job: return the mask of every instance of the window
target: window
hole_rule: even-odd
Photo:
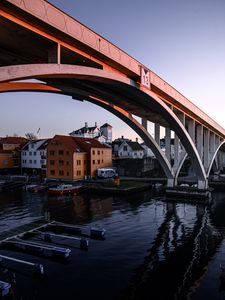
[[[104,162],[102,158],[102,164]]]
[[[84,160],[84,165],[86,165],[86,160]]]
[[[30,157],[32,154],[31,150],[29,153]]]
[[[77,170],[77,176],[80,176],[81,174],[81,170]]]
[[[29,163],[32,164],[32,160],[29,160]]]
[[[77,160],[77,165],[81,165],[81,160]]]
[[[55,170],[50,170],[50,175],[55,175]]]
[[[54,150],[50,150],[49,153],[50,155],[54,156],[55,155],[55,151]]]
[[[103,155],[103,151],[102,149],[102,153]]]
[[[62,166],[64,165],[64,160],[59,160],[59,165]]]
[[[34,150],[33,155],[36,156],[36,151],[35,152]]]
[[[98,160],[98,164],[100,164],[100,160]]]
[[[100,150],[98,150],[98,155],[100,155]]]
[[[59,150],[58,153],[60,155],[64,155],[64,151],[63,150]]]
[[[123,146],[123,151],[127,151],[127,146]]]
[[[34,144],[31,144],[31,148],[33,149],[34,148]]]
[[[50,165],[54,165],[55,163],[55,161],[54,160],[50,160]]]
[[[95,150],[94,151],[93,149],[92,154],[95,155]]]
[[[38,161],[34,160],[34,164],[38,163],[36,162]]]
[[[64,170],[59,170],[59,174],[60,176],[64,175]]]
[[[66,151],[66,154],[69,155],[69,151]]]
[[[95,164],[95,160],[93,160],[93,164]]]
[[[67,160],[66,165],[69,165],[69,161],[68,162]]]

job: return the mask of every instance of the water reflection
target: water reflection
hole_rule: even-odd
[[[97,225],[106,229],[106,239],[103,243],[91,242],[91,250],[84,254],[78,252],[73,255],[70,263],[66,266],[60,266],[44,261],[50,271],[40,282],[30,278],[26,279],[27,287],[20,275],[16,274],[17,284],[14,283],[16,299],[33,299],[34,289],[28,287],[35,287],[35,293],[40,296],[36,299],[61,299],[62,293],[59,287],[66,286],[63,295],[64,299],[70,299],[71,294],[76,295],[76,299],[82,300],[89,299],[107,300],[148,299],[220,299],[224,292],[224,287],[219,277],[220,273],[219,265],[225,266],[224,252],[225,248],[224,236],[225,232],[225,195],[221,193],[216,193],[211,207],[203,205],[167,202],[160,198],[154,198],[149,191],[125,197],[113,196],[99,196],[87,194],[61,197],[48,197],[47,193],[42,195],[20,192],[13,194],[0,194],[0,230],[5,231],[43,216],[45,212],[49,212],[51,219],[67,223],[91,226]],[[8,273],[8,278],[13,281],[13,273]],[[7,277],[0,272],[0,281]],[[56,284],[58,276],[61,283]]]
[[[152,299],[190,299],[194,291],[193,287],[205,272],[205,268],[209,260],[215,252],[223,237],[215,231],[211,224],[209,217],[209,209],[207,206],[197,205],[188,207],[189,215],[195,222],[186,223],[181,211],[185,211],[186,204],[179,205],[172,203],[167,203],[165,216],[163,222],[158,228],[158,232],[152,246],[149,250],[143,264],[137,268],[135,274],[130,281],[130,286],[124,294],[121,299],[149,299],[150,294]],[[194,226],[190,229],[190,224]]]

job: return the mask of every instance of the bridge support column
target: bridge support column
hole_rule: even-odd
[[[154,126],[154,134],[155,140],[158,145],[160,145],[160,125],[157,123],[155,123]]]
[[[208,187],[208,179],[204,180],[198,180],[198,189],[207,189]]]
[[[188,128],[188,132],[190,136],[194,143],[195,143],[195,121],[193,120],[188,120],[187,123]]]
[[[169,188],[176,186],[176,183],[174,178],[168,178],[167,181],[167,187],[171,187]]]
[[[146,118],[142,118],[141,121],[142,126],[147,130],[147,119]]]
[[[167,158],[170,163],[171,160],[171,132],[170,128],[167,128],[166,126],[165,131],[165,153]]]
[[[203,160],[203,126],[199,124],[196,127],[197,135],[196,142],[197,150],[199,154],[201,160]]]
[[[176,170],[178,168],[179,162],[179,139],[177,135],[175,133],[174,138],[174,169]]]
[[[205,128],[204,127],[203,133],[204,131],[204,142],[203,157],[203,162],[205,170],[207,170],[209,166],[209,130]]]
[[[211,161],[216,150],[215,139],[215,133],[211,132],[210,131],[209,142],[209,151],[210,161]]]

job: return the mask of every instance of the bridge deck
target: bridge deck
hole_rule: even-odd
[[[0,12],[0,55],[0,66],[11,65],[13,60],[15,64],[38,63],[44,63],[48,62],[48,57],[46,57],[47,49],[54,48],[56,44],[60,44],[61,48],[61,63],[83,65],[91,67],[109,69],[113,72],[118,72],[140,84],[141,76],[141,67],[148,69],[139,62],[119,48],[70,16],[66,14],[48,2],[43,0],[37,0],[33,1],[25,0],[2,0]],[[211,118],[195,105],[165,81],[150,70],[150,89],[163,100],[191,117],[201,124],[213,131],[221,137],[225,139],[225,130]]]

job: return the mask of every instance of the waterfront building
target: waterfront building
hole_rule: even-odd
[[[106,138],[105,142],[109,144],[113,143],[112,142],[112,126],[110,124],[106,123],[104,124],[100,127],[100,132],[101,130],[102,136],[104,136]]]
[[[46,166],[47,144],[49,141],[49,139],[42,139],[38,140],[34,140],[30,141],[22,148],[21,157],[21,163],[22,171],[25,172],[34,174],[38,174],[44,176],[46,175]]]
[[[21,148],[27,143],[27,139],[23,137],[4,137],[0,139],[0,169],[2,173],[6,173],[8,172],[12,173],[16,173],[20,172],[21,168]]]
[[[124,139],[122,135],[122,138],[120,139],[115,140],[113,143],[113,152],[115,157],[128,158],[135,158],[142,159],[144,156],[144,150],[142,146],[138,143],[138,139],[135,140],[137,141],[133,141],[128,139]]]
[[[95,139],[91,138],[85,138],[70,136],[57,135],[47,144],[47,178],[52,179],[63,179],[74,180],[83,179],[89,177],[96,177],[96,169],[104,167],[112,167],[112,151],[110,147],[101,143]]]
[[[155,156],[151,149],[147,146],[146,145],[145,143],[141,143],[141,145],[144,150],[144,157],[148,157],[155,158]]]
[[[90,127],[87,122],[85,122],[85,126],[73,131],[70,133],[69,134],[70,136],[88,138],[93,138],[98,140],[99,142],[104,143],[109,143],[109,145],[112,141],[112,126],[107,123],[106,123],[99,128],[97,122],[95,122],[95,125]]]
[[[112,167],[112,150],[110,146],[109,145],[100,143],[98,140],[94,139],[90,139],[78,138],[77,136],[76,140],[79,145],[86,151],[87,155],[87,175],[91,177],[96,177],[96,173],[97,169],[101,168]]]

